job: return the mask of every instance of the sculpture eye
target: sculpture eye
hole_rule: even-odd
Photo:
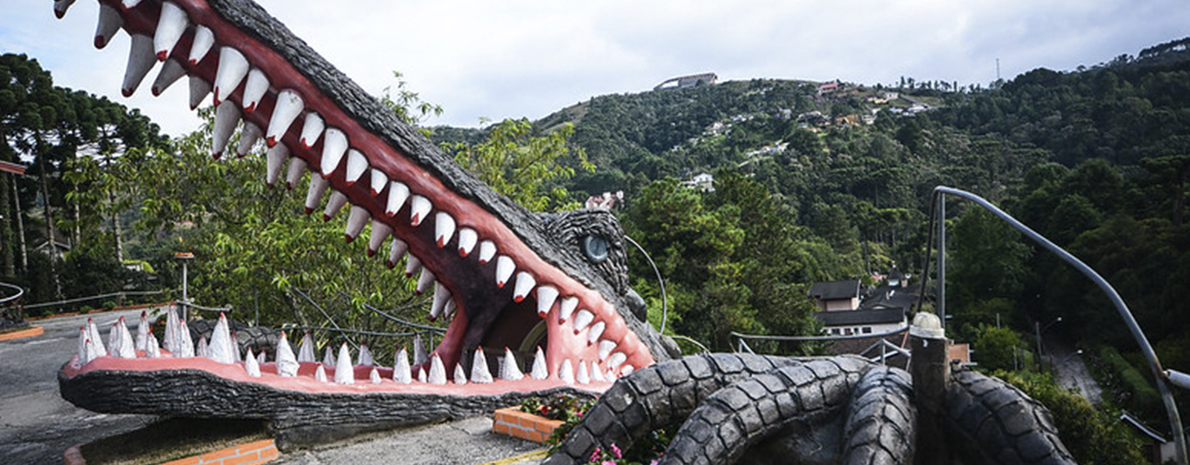
[[[594,264],[600,264],[608,258],[608,243],[603,237],[594,235],[588,235],[582,239],[582,248],[584,253],[589,261]]]

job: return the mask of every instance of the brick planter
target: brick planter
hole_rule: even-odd
[[[504,434],[535,442],[541,443],[548,439],[554,430],[564,422],[557,420],[552,420],[520,411],[519,407],[509,407],[494,411],[493,433]]]

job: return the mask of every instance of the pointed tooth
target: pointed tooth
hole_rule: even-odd
[[[405,273],[406,278],[411,278],[414,274],[422,269],[422,265],[420,259],[413,255],[411,253],[408,257],[406,264]]]
[[[337,190],[333,190],[324,210],[323,220],[328,221],[332,218],[347,204],[348,200],[346,196]],[[318,176],[312,176],[312,178],[316,178]]]
[[[205,58],[214,44],[215,38],[211,29],[201,25],[197,25],[195,31],[188,59],[190,65],[195,66]]]
[[[417,377],[417,381],[424,384],[427,383],[427,376],[424,367],[419,367]]]
[[[523,271],[517,273],[514,288],[514,293],[513,298],[514,302],[519,303],[523,301],[533,290],[536,285],[536,281],[532,275]]]
[[[178,328],[178,351],[174,353],[173,357],[186,358],[195,357],[195,346],[190,334],[186,321],[179,319]]]
[[[590,344],[596,343],[606,327],[605,322],[599,321],[592,324],[588,333],[588,340]]]
[[[286,188],[291,189],[298,184],[307,167],[307,162],[303,159],[299,157],[291,157],[289,163],[286,175]]]
[[[395,268],[396,264],[404,257],[408,250],[407,244],[403,241],[397,238],[394,238],[390,246],[390,253],[387,262],[387,264],[390,269]]]
[[[559,377],[564,383],[569,384],[575,384],[574,369],[572,363],[569,359],[563,361],[561,366],[559,370]]]
[[[620,352],[613,352],[610,356],[607,363],[607,367],[613,371],[626,361],[627,357],[624,353]]]
[[[340,130],[336,128],[328,128],[325,130],[323,150],[320,165],[321,173],[324,178],[329,177],[333,174],[342,160],[349,144],[346,135]]]
[[[456,364],[456,367],[454,371],[453,380],[456,385],[465,385],[468,381],[464,370],[461,364]]]
[[[125,11],[130,10],[134,8],[141,3],[142,0],[122,0],[122,7]]]
[[[97,26],[94,38],[94,44],[96,48],[101,49],[105,47],[109,43],[116,32],[118,32],[125,22],[119,12],[114,8],[104,3],[100,3],[100,9]]]
[[[293,377],[297,376],[298,369],[300,366],[283,331],[278,341],[275,353],[276,364],[276,371],[279,376],[286,377]]]
[[[530,376],[534,379],[541,380],[548,378],[548,369],[543,351],[539,345],[536,349],[533,365]]]
[[[347,165],[345,179],[348,186],[354,185],[368,168],[368,163],[366,158],[362,153],[355,149],[349,149],[347,152]]]
[[[74,4],[76,0],[54,0],[54,12],[57,19],[62,19],[65,15],[69,8]]]
[[[580,360],[578,363],[578,366],[575,379],[580,384],[590,384],[591,380],[588,370],[587,365],[585,361]]]
[[[370,215],[367,209],[354,205],[352,205],[346,227],[345,235],[349,240],[354,240],[359,234],[370,219]],[[336,194],[341,194],[336,191]]]
[[[289,156],[289,148],[284,144],[277,144],[267,150],[266,159],[266,183],[270,188],[274,186],[279,178],[282,165]]]
[[[505,350],[504,363],[503,363],[500,376],[502,379],[516,381],[524,378],[524,374],[520,369],[516,359],[510,349],[506,348]]]
[[[456,227],[456,223],[453,217],[444,212],[438,212],[435,216],[435,234],[437,246],[442,249],[453,237]]]
[[[382,380],[376,367],[373,367],[369,374],[369,379],[372,384],[381,384]]]
[[[360,351],[358,360],[357,365],[371,366],[375,364],[375,362],[372,354],[365,343],[360,343]]]
[[[318,364],[315,372],[314,377],[317,382],[327,383],[328,381],[324,367],[322,364]]]
[[[591,370],[590,377],[592,383],[602,383],[607,382],[604,376],[602,371],[595,362],[591,362]]]
[[[242,107],[246,113],[252,113],[269,88],[270,84],[268,77],[264,72],[257,68],[252,68],[248,73],[245,89],[242,98]]]
[[[304,102],[301,96],[295,91],[291,89],[284,89],[278,92],[274,109],[269,121],[266,137],[266,144],[270,147],[275,146],[284,136],[294,121],[304,108]]]
[[[560,306],[559,317],[559,322],[564,322],[569,319],[579,303],[578,298],[571,296],[562,299]]]
[[[218,159],[224,151],[233,132],[241,117],[240,109],[234,102],[226,101],[217,106],[214,126],[212,134],[212,154],[214,158]]]
[[[152,37],[135,33],[132,37],[128,61],[121,90],[124,97],[131,97],[143,79],[157,62],[153,53]]]
[[[188,26],[188,17],[184,10],[172,2],[163,2],[153,41],[155,54],[159,61],[164,61],[170,54],[172,50]]]
[[[299,143],[306,149],[313,147],[321,136],[325,128],[325,123],[317,113],[309,112],[305,117]]]
[[[189,89],[189,105],[191,110],[195,110],[200,106],[207,95],[211,93],[212,87],[210,83],[197,76],[192,76],[188,77]]]
[[[374,168],[371,171],[371,176],[370,191],[373,196],[377,196],[388,186],[389,182],[388,178],[385,173],[378,169]]]
[[[515,262],[509,257],[501,254],[496,261],[496,271],[495,275],[497,286],[498,288],[502,288],[512,276],[515,269]]]
[[[576,334],[587,327],[594,319],[594,314],[586,309],[580,309],[574,319],[574,330]]]
[[[241,158],[247,154],[261,137],[262,130],[254,123],[246,121],[242,130],[239,142],[236,150],[237,156]]]
[[[631,365],[624,365],[621,369],[621,376],[628,376],[632,374],[635,370],[635,367]]]
[[[431,284],[435,284],[435,277],[433,273],[427,269],[423,267],[420,274],[418,281],[415,288],[416,293],[420,295],[428,289]]]
[[[444,365],[439,355],[435,352],[431,358],[431,364],[429,374],[427,378],[427,383],[438,385],[444,385],[447,383],[445,369]]]
[[[411,225],[415,227],[419,226],[426,218],[432,210],[432,203],[428,198],[418,195],[412,195],[410,216]]]
[[[172,58],[166,60],[159,73],[155,79],[151,87],[151,92],[153,96],[158,96],[171,85],[185,75],[185,70],[179,62]]]
[[[158,342],[157,338],[150,332],[147,337],[146,347],[145,354],[146,358],[161,358],[160,348]]]
[[[322,364],[324,366],[332,367],[336,366],[338,362],[336,357],[335,357],[333,348],[329,346],[325,348]]]
[[[413,342],[414,349],[413,364],[418,366],[423,365],[428,361],[425,345],[422,341],[420,334],[415,334]]]
[[[304,335],[299,347],[299,352],[297,358],[297,362],[315,362],[317,361],[315,353],[315,344],[311,334],[308,330]]]
[[[540,318],[545,318],[548,313],[556,301],[559,295],[557,288],[549,285],[542,285],[537,288],[537,312]]]
[[[146,351],[147,337],[150,330],[150,324],[148,320],[146,311],[142,311],[140,319],[138,323],[135,345],[136,350],[141,351]]]
[[[261,377],[261,373],[258,360],[253,353],[250,346],[245,357],[245,370],[249,376],[258,378]]]
[[[439,283],[435,283],[435,288],[431,310],[431,321],[442,315],[448,302],[451,302],[451,294],[443,284]]]
[[[410,191],[407,185],[398,181],[393,181],[390,185],[386,208],[386,215],[392,217],[400,210],[410,195]]]
[[[494,242],[490,240],[485,240],[480,243],[479,255],[478,259],[480,264],[485,264],[490,262],[497,252],[497,248]]]
[[[200,335],[200,338],[195,351],[195,356],[204,358],[208,357],[209,351],[209,345],[204,335]],[[114,357],[118,354],[113,354]]]
[[[610,353],[614,350],[617,346],[616,342],[608,340],[600,340],[598,344],[598,353],[599,361],[605,361]]]
[[[477,232],[473,229],[464,227],[459,230],[458,250],[460,257],[466,257],[473,251],[478,239]]]
[[[336,370],[334,376],[335,383],[340,384],[354,384],[354,370],[351,361],[351,356],[350,351],[346,343],[343,343],[340,348],[337,362],[335,365]]]
[[[318,176],[311,176],[305,204],[305,209],[307,215],[313,212],[317,207],[322,197],[325,193],[329,185],[329,181]]]
[[[476,351],[473,358],[471,373],[471,382],[479,384],[489,384],[493,382],[493,378],[490,372],[482,347],[477,347]]]
[[[452,299],[448,300],[443,310],[442,318],[447,319],[456,312],[457,306],[456,301]]]
[[[374,255],[376,251],[378,251],[385,239],[392,234],[392,229],[388,224],[375,219],[373,219],[371,223],[371,230],[369,238],[369,243],[367,251],[369,256]]]
[[[220,316],[213,330],[208,349],[208,357],[219,363],[230,364],[234,362],[239,348],[234,348],[228,322],[224,314],[220,313]]]
[[[214,82],[214,101],[217,105],[233,93],[239,86],[249,71],[249,63],[242,53],[230,46],[223,46],[220,50],[219,60]]]
[[[405,348],[401,348],[395,357],[395,363],[393,373],[393,380],[399,383],[406,384],[410,384],[412,381],[411,371],[407,352]]]

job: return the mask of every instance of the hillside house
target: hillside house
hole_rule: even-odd
[[[691,188],[698,189],[709,192],[714,192],[713,181],[713,175],[704,172],[694,176],[694,177],[689,180],[683,182],[684,185]]]

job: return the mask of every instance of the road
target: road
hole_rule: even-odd
[[[1092,403],[1097,405],[1102,397],[1102,390],[1090,374],[1081,355],[1071,348],[1055,338],[1047,338],[1044,342],[1046,350],[1044,357],[1046,363],[1054,370],[1057,383],[1064,387],[1075,389]]]

